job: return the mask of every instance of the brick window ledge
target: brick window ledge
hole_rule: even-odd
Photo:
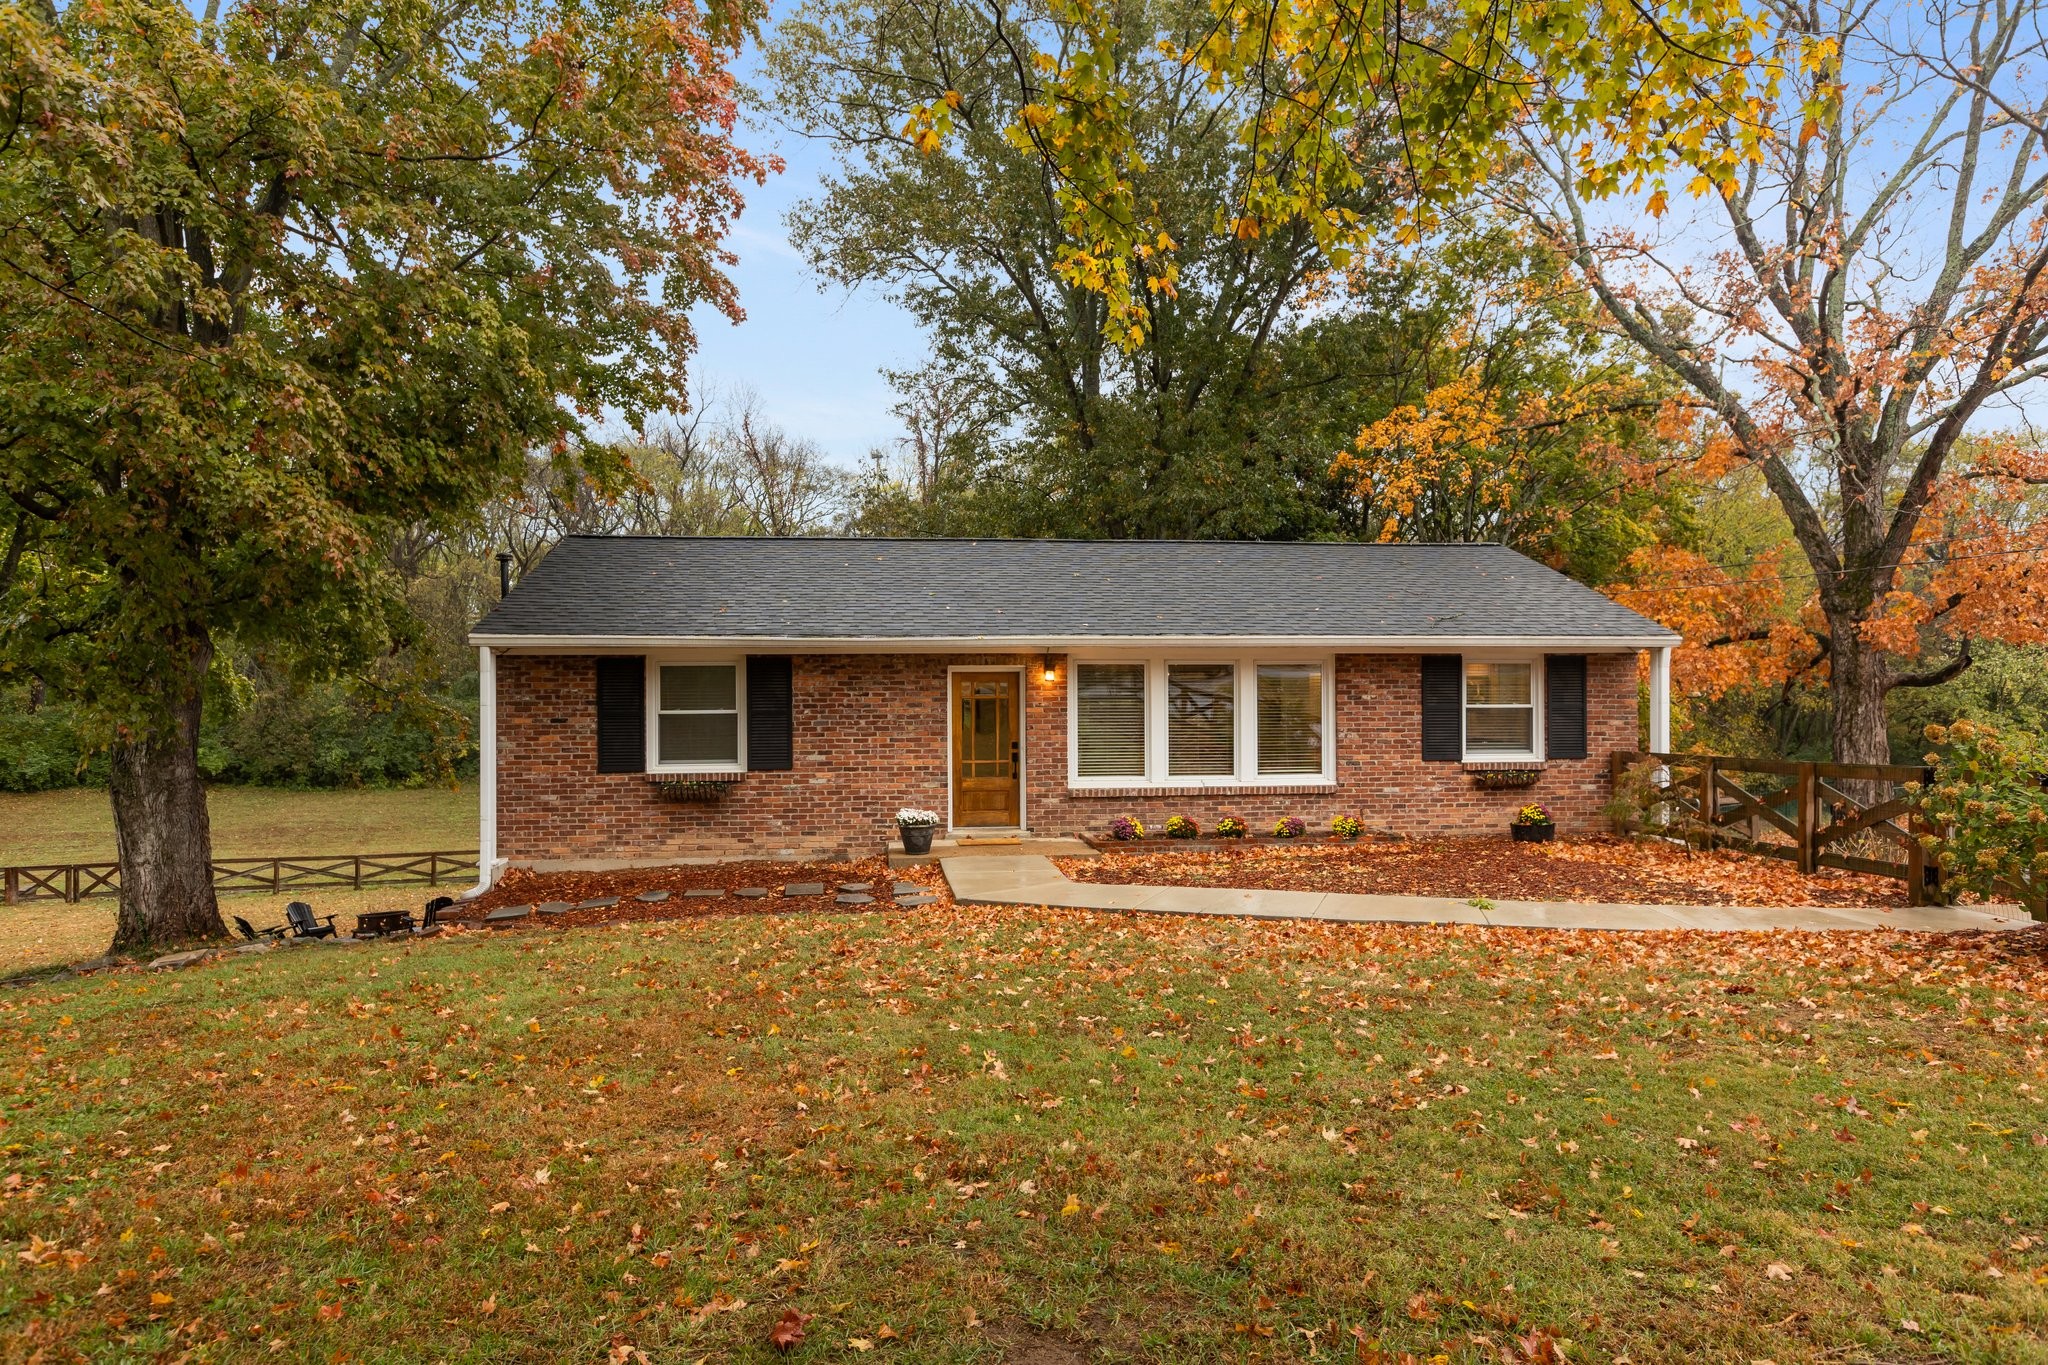
[[[1155,798],[1231,797],[1309,795],[1327,794],[1337,789],[1337,783],[1324,781],[1276,784],[1181,785],[1097,787],[1068,785],[1067,796],[1071,799],[1089,799],[1094,798],[1124,800]]]

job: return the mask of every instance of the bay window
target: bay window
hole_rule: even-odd
[[[1184,659],[1075,660],[1070,669],[1070,780],[1077,786],[1225,786],[1334,781],[1333,758],[1327,726],[1332,675],[1328,659],[1290,661],[1196,657]]]

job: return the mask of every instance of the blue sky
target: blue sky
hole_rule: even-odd
[[[924,349],[923,336],[905,313],[872,290],[853,292],[820,284],[788,241],[783,218],[795,203],[817,193],[821,175],[831,168],[830,154],[820,143],[767,124],[742,136],[744,146],[783,155],[788,169],[747,195],[747,207],[729,244],[741,259],[732,272],[747,319],[735,326],[707,307],[696,316],[700,348],[692,363],[693,382],[715,390],[744,384],[758,393],[765,413],[792,435],[813,440],[840,464],[851,464],[900,433],[888,410],[894,396],[878,371],[884,366],[909,368]]]

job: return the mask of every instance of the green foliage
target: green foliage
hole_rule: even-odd
[[[749,20],[742,0],[705,11],[648,1],[555,4],[524,0],[209,5],[203,18],[180,0],[110,0],[99,4],[0,8],[0,218],[10,225],[0,303],[9,331],[0,369],[0,668],[42,677],[102,739],[121,744],[162,733],[205,676],[216,639],[270,652],[312,675],[344,674],[406,641],[414,629],[382,545],[399,527],[468,510],[516,476],[529,449],[566,451],[599,412],[637,419],[679,401],[694,306],[736,309],[716,245],[738,203],[734,182],[764,169],[728,141],[735,113],[725,64]],[[616,481],[623,471],[600,443],[579,443],[585,467]]]
[[[1894,754],[1916,755],[1927,726],[1968,720],[2003,733],[2048,734],[2048,647],[2010,644],[1981,638],[1971,642],[1972,665],[1956,677],[1935,687],[1895,689],[1888,698]]]
[[[2048,755],[2037,738],[2019,733],[2003,737],[1993,728],[1963,719],[1950,726],[1928,725],[1924,737],[1939,748],[1925,759],[1936,770],[1930,785],[1908,784],[1918,811],[1939,832],[1921,836],[1921,842],[1938,862],[1946,885],[1992,900],[2018,894],[2039,912],[2048,889],[2048,795],[2041,782],[2048,769]]]
[[[474,674],[453,684],[381,694],[331,681],[294,685],[288,680],[268,680],[252,690],[240,706],[221,704],[210,708],[200,735],[198,764],[208,783],[300,788],[411,787],[475,773],[476,693]],[[56,703],[28,712],[16,690],[0,691],[0,791],[29,792],[76,786],[104,786],[107,780],[107,755],[86,740],[87,725],[74,707]]]
[[[1105,335],[1104,298],[1057,268],[1067,228],[1038,153],[1015,145],[1007,131],[1042,90],[1039,75],[988,55],[1078,33],[1071,15],[1039,6],[993,11],[950,0],[871,6],[852,0],[810,0],[781,24],[766,61],[781,103],[840,153],[823,194],[791,213],[790,230],[815,269],[839,285],[885,289],[930,331],[933,352],[922,368],[893,375],[907,435],[897,459],[885,453],[856,494],[853,523],[866,533],[1290,539],[1373,538],[1389,523],[1388,508],[1331,467],[1367,425],[1469,372],[1519,437],[1463,451],[1478,478],[1433,478],[1397,529],[1405,539],[1502,539],[1595,582],[1648,536],[1670,489],[1615,478],[1608,457],[1654,444],[1644,423],[1651,405],[1573,406],[1574,395],[1625,390],[1635,366],[1586,325],[1591,309],[1550,260],[1486,220],[1418,249],[1340,262],[1304,223],[1245,236],[1220,212],[1250,174],[1250,154],[1230,129],[1256,96],[1218,97],[1157,45],[1196,42],[1216,21],[1208,4],[1176,0],[1126,6],[1113,69],[1144,158],[1137,185],[1181,267],[1175,288],[1146,296],[1144,337],[1130,348]],[[951,137],[922,152],[901,134],[912,112],[948,88]],[[1390,200],[1385,179],[1340,196],[1360,222],[1383,222]],[[1367,162],[1398,155],[1385,130],[1359,132],[1354,153]],[[1475,481],[1515,490],[1508,507],[1471,496]]]

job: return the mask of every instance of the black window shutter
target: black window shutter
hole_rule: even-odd
[[[746,662],[747,764],[750,771],[787,771],[793,769],[793,660],[788,656],[749,656]]]
[[[1546,655],[1544,695],[1545,709],[1545,754],[1548,759],[1584,759],[1587,755],[1587,657],[1583,655]]]
[[[639,773],[646,768],[645,660],[642,656],[605,657],[595,658],[596,698],[597,772],[603,773]]]
[[[1422,757],[1424,761],[1461,761],[1463,756],[1463,663],[1461,655],[1426,655],[1421,657],[1421,723]]]

